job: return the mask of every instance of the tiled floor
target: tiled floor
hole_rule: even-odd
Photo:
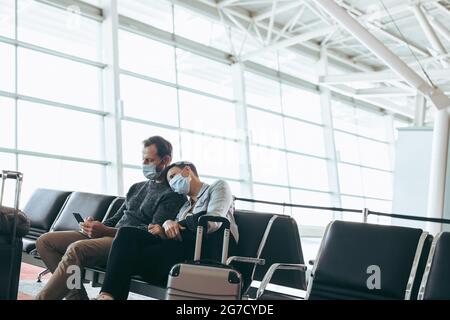
[[[33,300],[35,295],[45,286],[46,280],[50,277],[50,273],[43,277],[42,283],[37,283],[36,279],[39,273],[45,269],[28,264],[22,263],[21,270],[18,299],[21,300]],[[100,288],[94,288],[89,285],[85,285],[86,290],[90,298],[94,298],[99,292]],[[139,295],[130,293],[129,300],[148,300],[150,298]]]
[[[19,288],[19,292],[18,299],[21,300],[31,300],[35,297],[29,292],[25,291],[24,288],[25,283],[28,283],[35,282],[37,278],[37,275],[43,270],[42,268],[23,263],[22,262],[21,269]],[[48,278],[48,274],[45,278],[43,279]]]

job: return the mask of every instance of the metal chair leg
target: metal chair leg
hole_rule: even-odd
[[[39,274],[37,278],[37,282],[40,283],[42,282],[42,277],[51,272],[49,271],[51,270],[47,269],[43,271],[39,273]]]

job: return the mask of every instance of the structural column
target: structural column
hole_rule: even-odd
[[[416,95],[415,104],[415,108],[414,125],[418,127],[420,127],[424,126],[425,122],[426,110],[426,101],[423,95],[418,94]]]
[[[436,111],[435,115],[433,136],[430,173],[427,217],[444,218],[445,194],[446,178],[448,154],[449,130],[449,114],[447,108]],[[419,4],[416,4],[412,9],[416,17],[432,48],[441,55],[447,53],[445,48],[433,29]],[[434,234],[442,230],[442,225],[434,223],[427,223],[427,229]],[[446,69],[449,65],[445,60],[441,60],[441,64]]]
[[[340,187],[337,161],[337,157],[333,127],[333,122],[331,106],[331,93],[329,89],[325,87],[320,87],[320,100],[322,119],[324,126],[324,136],[325,150],[327,158],[327,166],[330,190],[333,193],[332,198],[332,205],[336,207],[341,207]],[[324,76],[328,75],[328,59],[326,47],[322,47],[318,67],[319,76]],[[334,218],[337,218],[334,211]]]
[[[450,117],[447,110],[438,110],[435,115],[433,136],[431,162],[429,186],[428,202],[427,217],[444,218],[445,191],[446,177],[448,155],[449,131],[449,123]],[[435,234],[442,230],[442,226],[435,223],[427,223],[427,230]]]
[[[103,102],[105,110],[108,114],[104,120],[104,150],[105,158],[111,162],[106,171],[106,192],[113,194],[124,195],[123,170],[122,141],[121,121],[122,113],[122,102],[120,99],[120,78],[118,36],[118,19],[117,0],[103,0],[102,3],[103,14],[105,19],[102,24],[103,46],[103,55],[106,66],[103,75]]]
[[[239,144],[239,160],[240,176],[243,181],[241,184],[241,196],[246,197],[253,198],[253,181],[251,168],[250,149],[250,143],[248,126],[245,89],[244,69],[244,65],[240,62],[232,64],[232,73],[233,87],[236,111],[236,121],[238,133],[237,135],[240,141]]]

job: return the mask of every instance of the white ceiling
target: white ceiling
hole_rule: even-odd
[[[215,19],[241,34],[241,43],[231,48],[237,58],[242,60],[259,61],[265,56],[269,57],[278,51],[279,55],[298,64],[308,63],[318,82],[336,90],[379,105],[398,113],[410,115],[414,114],[416,91],[411,88],[363,45],[350,35],[312,0],[171,0],[171,2],[186,6]],[[446,52],[450,52],[450,0],[334,0],[343,7],[367,29],[421,76],[425,78],[422,68],[428,73],[433,83],[449,94],[450,90],[450,55],[444,57],[435,50],[422,29],[413,11],[413,7],[418,5],[432,25],[437,36]],[[326,48],[330,67],[328,71],[333,78],[319,78],[317,63],[321,48]],[[311,74],[304,77],[311,79]]]

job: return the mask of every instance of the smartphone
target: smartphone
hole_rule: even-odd
[[[84,221],[84,219],[82,217],[79,213],[73,213],[73,215],[77,221],[79,223],[85,222]]]

